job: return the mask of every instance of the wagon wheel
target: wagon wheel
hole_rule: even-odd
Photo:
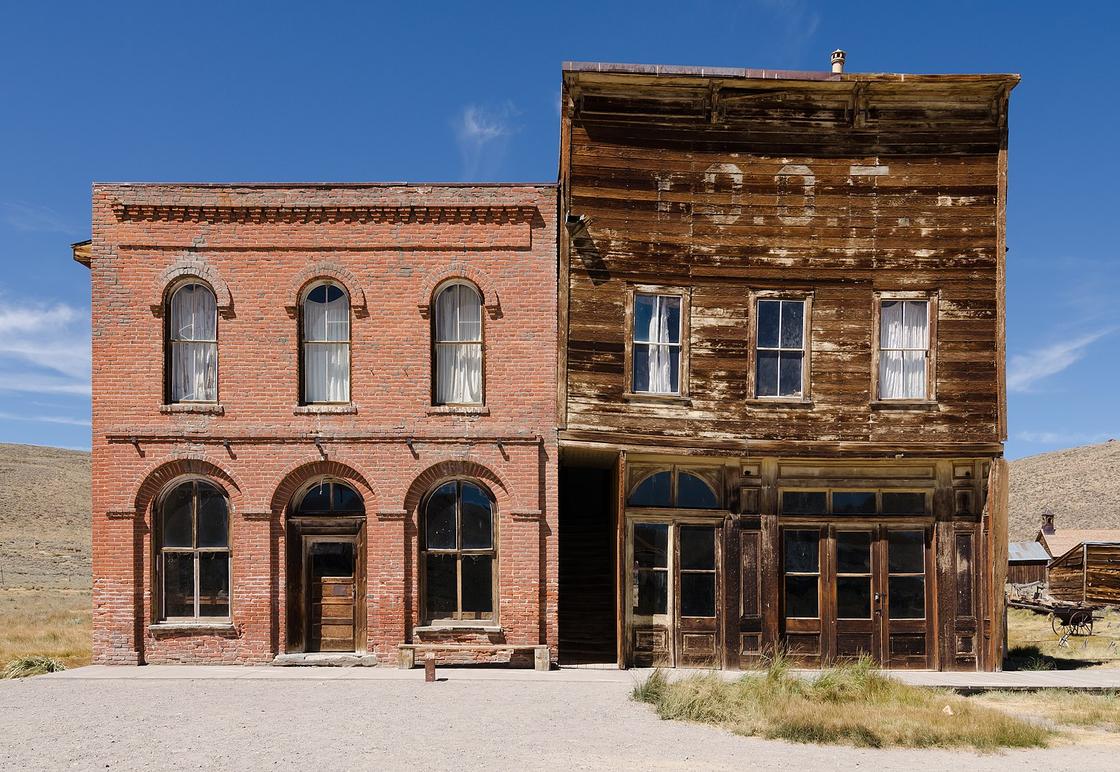
[[[1053,633],[1059,637],[1064,634],[1067,627],[1056,613],[1051,612],[1050,616]]]
[[[1093,628],[1093,619],[1090,611],[1078,611],[1070,618],[1070,626],[1072,634],[1082,636],[1091,636]]]

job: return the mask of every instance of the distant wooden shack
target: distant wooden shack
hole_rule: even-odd
[[[1009,545],[1007,582],[1014,584],[1025,584],[1034,582],[1045,583],[1046,579],[1047,566],[1050,560],[1050,556],[1039,542],[1014,542]]]
[[[1043,516],[1043,525],[1036,537],[1036,542],[1043,547],[1051,558],[1047,571],[1047,579],[1050,594],[1058,600],[1108,605],[1120,605],[1120,529],[1059,529],[1055,526],[1053,513],[1047,511]]]

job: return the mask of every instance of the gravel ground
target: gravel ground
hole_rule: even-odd
[[[63,680],[48,677],[0,682],[0,714],[4,719],[0,742],[0,769],[456,769],[741,769],[761,766],[810,772],[820,769],[853,770],[1034,770],[1114,768],[1116,747],[1056,747],[1048,750],[987,755],[944,751],[882,751],[798,745],[739,737],[703,726],[658,720],[648,707],[628,701],[628,683],[471,680],[450,671],[446,682],[332,680],[304,678],[297,680],[141,680],[137,679]]]

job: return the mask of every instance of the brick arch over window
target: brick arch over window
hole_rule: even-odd
[[[316,280],[331,279],[339,283],[347,291],[351,308],[356,316],[364,317],[369,315],[365,293],[356,276],[348,268],[333,262],[319,262],[301,271],[290,284],[288,296],[291,304],[287,306],[289,314],[294,317],[298,312],[298,306],[302,299],[303,292],[309,284]]]
[[[153,502],[170,482],[180,477],[188,475],[205,477],[219,484],[229,497],[231,510],[235,512],[243,510],[242,486],[235,476],[210,461],[200,458],[182,458],[163,462],[150,468],[141,475],[134,501],[135,512],[147,513]]]
[[[170,290],[183,278],[195,278],[208,285],[214,293],[218,311],[223,318],[230,318],[234,316],[232,297],[228,286],[216,269],[203,259],[195,257],[180,260],[164,270],[157,281],[160,294],[158,298],[151,298],[150,307],[154,316],[163,317]]]
[[[435,299],[436,290],[446,283],[461,280],[473,285],[479,292],[483,305],[492,319],[500,318],[501,314],[500,300],[495,283],[488,274],[478,268],[462,263],[456,263],[434,271],[428,275],[417,296],[417,308],[423,318],[430,318],[432,305]]]
[[[468,478],[478,480],[487,486],[494,495],[500,511],[510,511],[510,490],[499,474],[476,462],[458,459],[447,459],[431,465],[416,478],[407,491],[404,502],[404,509],[411,514],[416,512],[422,499],[434,486],[437,482],[451,478]]]
[[[349,464],[335,460],[321,460],[296,464],[285,471],[276,487],[271,500],[270,508],[273,513],[283,513],[297,492],[311,480],[320,477],[332,477],[345,481],[353,486],[362,497],[367,512],[375,511],[373,489],[362,473]]]

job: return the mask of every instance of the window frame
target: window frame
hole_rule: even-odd
[[[466,477],[448,477],[440,480],[431,485],[421,500],[418,521],[418,535],[419,558],[417,562],[420,596],[420,617],[423,625],[449,627],[486,627],[499,625],[499,519],[496,499],[489,487],[477,479]],[[491,511],[491,545],[489,549],[462,549],[461,504],[463,483],[477,487],[489,499]],[[464,556],[485,555],[491,558],[491,610],[487,616],[464,617],[462,607],[462,560]],[[456,483],[455,515],[456,537],[456,547],[452,549],[430,549],[427,545],[427,508],[434,493],[448,483]],[[429,554],[455,555],[456,609],[451,616],[433,616],[429,608],[427,580],[427,561]]]
[[[937,404],[936,384],[937,344],[937,326],[940,291],[895,291],[874,291],[873,296],[872,335],[871,402],[873,406],[887,407],[896,406],[928,406]],[[885,302],[906,301],[925,301],[927,310],[927,332],[925,396],[921,398],[885,398],[881,396],[880,387],[881,336],[882,304]]]
[[[470,281],[460,278],[453,278],[439,284],[431,295],[429,316],[430,360],[431,385],[430,401],[431,407],[470,408],[478,408],[486,405],[486,324],[485,320],[486,312],[484,297],[480,288]],[[439,376],[437,351],[440,345],[478,345],[480,354],[480,400],[476,402],[439,402],[438,397],[438,380]],[[445,342],[439,340],[438,300],[444,291],[455,286],[463,286],[472,290],[478,298],[480,326],[478,341],[461,341]]]
[[[689,382],[691,288],[666,285],[631,284],[626,296],[624,343],[624,399],[631,401],[678,402],[689,400]],[[678,391],[673,393],[636,391],[634,380],[634,359],[635,337],[634,323],[637,295],[650,295],[662,297],[675,297],[680,299],[680,324],[678,348]]]
[[[628,464],[628,483],[624,500],[625,509],[646,512],[661,511],[672,512],[691,511],[708,514],[725,510],[727,497],[724,487],[724,477],[721,467],[689,464],[651,464],[638,462],[633,464]],[[678,507],[679,495],[679,477],[682,472],[689,474],[701,480],[711,489],[716,499],[716,507]],[[660,473],[670,473],[670,504],[663,506],[654,506],[631,504],[630,500],[635,491],[649,478]]]
[[[314,406],[349,405],[353,404],[353,310],[352,297],[347,287],[337,280],[327,277],[322,277],[313,280],[306,285],[300,293],[298,306],[297,337],[298,406]],[[346,341],[348,365],[347,376],[347,399],[340,401],[309,401],[307,398],[305,357],[307,345],[338,344],[344,341],[307,340],[305,310],[310,292],[321,286],[334,286],[341,290],[347,300],[347,325],[348,335]]]
[[[812,317],[814,293],[808,290],[753,290],[748,293],[749,300],[748,335],[747,402],[761,404],[769,403],[808,404],[812,401],[811,377],[812,365]],[[758,329],[758,302],[765,301],[799,301],[803,303],[802,360],[802,386],[800,395],[781,396],[783,395],[763,396],[758,395],[757,368],[759,346]],[[771,347],[764,350],[776,350]],[[777,349],[791,351],[794,349]]]
[[[911,485],[899,487],[863,486],[842,485],[834,486],[807,485],[809,486],[784,485],[779,487],[777,500],[778,508],[778,515],[788,521],[792,519],[810,520],[824,518],[840,518],[843,523],[851,523],[863,521],[894,522],[909,519],[933,518],[932,488],[924,488]],[[833,493],[874,493],[876,505],[874,513],[836,514],[834,510]],[[787,492],[796,493],[825,493],[825,512],[811,514],[785,513],[784,497]],[[921,494],[923,498],[923,513],[890,514],[883,511],[883,494],[908,493]]]
[[[152,604],[153,622],[160,624],[227,625],[232,623],[234,612],[234,589],[233,512],[228,492],[224,487],[208,477],[195,475],[178,478],[167,485],[156,500],[153,515],[154,578],[153,585],[157,602]],[[166,572],[164,555],[168,553],[193,554],[194,602],[194,616],[169,616],[166,612]],[[227,559],[228,613],[224,616],[200,616],[200,580],[199,557],[201,553],[214,554],[225,554]],[[208,485],[218,491],[225,500],[227,518],[226,547],[197,547],[198,511],[198,487],[200,483]],[[192,485],[191,511],[192,547],[163,547],[164,518],[163,509],[167,500],[173,492],[182,486]]]
[[[196,276],[188,275],[168,285],[165,291],[165,299],[163,304],[164,380],[163,396],[165,405],[220,405],[220,337],[219,321],[220,315],[217,302],[217,294],[209,283]],[[215,396],[213,400],[173,400],[173,385],[174,376],[173,357],[174,343],[179,342],[172,337],[172,305],[176,294],[187,286],[196,284],[206,288],[214,299],[214,339],[210,341],[189,341],[213,343],[215,353]]]

